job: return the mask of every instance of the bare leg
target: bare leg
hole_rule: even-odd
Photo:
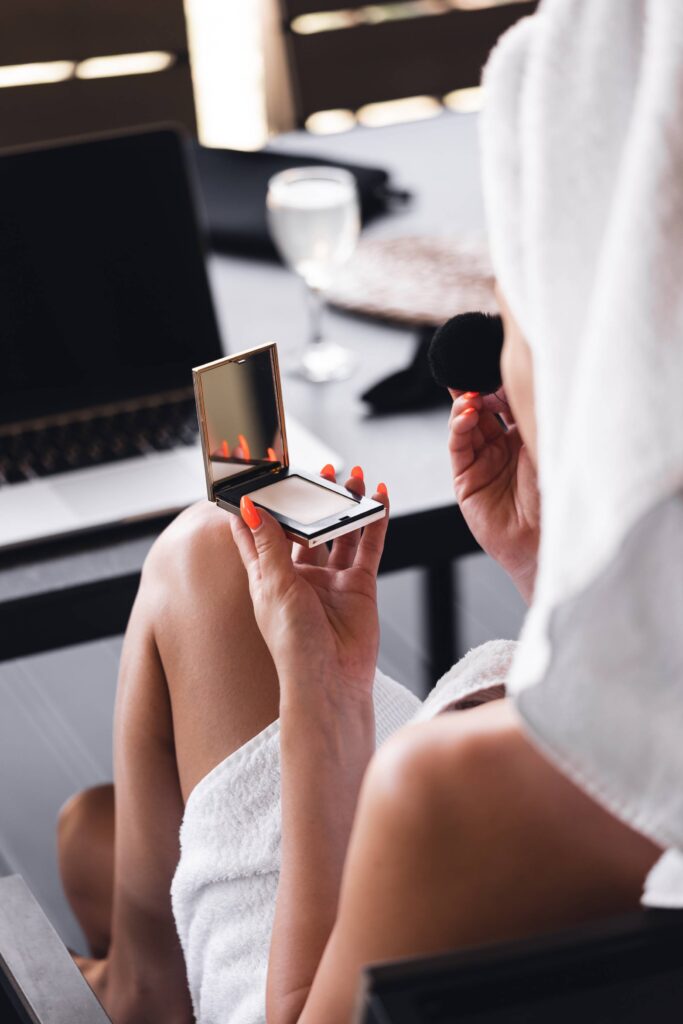
[[[100,959],[106,956],[110,945],[113,890],[114,858],[114,790],[112,785],[101,785],[77,794],[68,800],[60,812],[58,826],[58,844],[59,864],[64,890],[85,935],[93,956]]]
[[[179,855],[178,834],[185,801],[192,788],[212,768],[277,717],[278,694],[276,672],[254,621],[244,571],[234,549],[226,514],[205,502],[185,512],[166,530],[149,555],[127,632],[121,663],[115,718],[115,847],[111,942],[106,960],[87,963],[84,972],[116,1024],[129,1024],[156,1019],[189,1022],[191,1015],[184,965],[171,911],[170,886]],[[82,922],[97,944],[104,942],[100,914],[95,922],[91,916]],[[105,871],[95,881],[95,891],[106,891]],[[72,883],[75,873],[62,858],[63,870]],[[61,833],[65,839],[69,816],[63,814]],[[82,891],[74,909],[88,902]]]
[[[653,844],[613,818],[554,769],[527,740],[510,702],[500,701],[474,710],[442,716],[433,722],[404,729],[379,750],[366,776],[345,868],[338,919],[301,1021],[349,1021],[362,964],[527,936],[636,908],[645,875],[660,853]]]
[[[234,545],[227,514],[213,505],[203,503],[188,510],[169,527],[156,546],[147,568],[155,580],[152,610],[154,636],[167,681],[170,698],[179,777],[184,801],[198,782],[216,765],[278,717],[279,691],[274,665],[256,624],[245,572]]]

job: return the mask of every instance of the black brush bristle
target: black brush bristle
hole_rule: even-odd
[[[437,330],[430,345],[428,356],[432,376],[438,385],[458,390],[491,393],[499,389],[501,385],[500,359],[504,335],[501,317],[477,312],[472,312],[453,317]]]

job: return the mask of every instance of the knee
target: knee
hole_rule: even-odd
[[[97,852],[97,859],[103,853],[108,856],[113,843],[114,801],[114,786],[109,784],[93,787],[76,793],[66,801],[59,811],[57,825],[57,843],[60,866],[65,882],[71,885],[76,884],[83,874],[83,864],[91,859],[91,855]]]
[[[150,550],[144,563],[142,578],[144,584],[163,587],[172,591],[200,588],[206,595],[218,583],[232,582],[244,586],[247,580],[230,529],[229,515],[208,501],[201,501],[183,511],[159,536]]]
[[[58,835],[66,836],[82,830],[84,826],[108,816],[113,810],[113,803],[114,797],[112,784],[103,784],[80,791],[71,796],[62,806],[58,813]]]

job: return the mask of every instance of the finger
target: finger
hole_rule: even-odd
[[[344,535],[333,542],[328,564],[332,569],[346,569],[353,564],[361,535],[361,530],[355,530],[350,533]],[[363,469],[359,466],[355,466],[351,471],[351,476],[347,479],[345,486],[347,490],[359,497],[364,497],[366,490]]]
[[[364,497],[366,492],[363,469],[358,465],[351,468],[350,476],[345,483],[345,488],[360,497]]]
[[[345,484],[346,488],[359,496],[364,496],[365,492],[364,475],[362,468],[359,466],[354,466],[351,471],[351,475],[347,480]],[[319,473],[325,479],[331,482],[336,482],[336,472],[332,464],[326,464]]]
[[[327,566],[329,555],[329,550],[326,544],[320,544],[312,548],[308,548],[300,544],[293,545],[293,559],[296,564],[304,564],[316,566]]]
[[[450,426],[449,437],[449,446],[451,451],[459,451],[473,445],[475,440],[473,435],[480,423],[481,416],[480,411],[469,405],[453,418]]]
[[[243,496],[240,502],[240,510],[242,518],[251,532],[258,563],[260,578],[267,581],[276,593],[284,594],[295,579],[295,572],[291,555],[291,547],[280,524],[264,510],[256,507],[249,497]],[[255,573],[252,562],[248,571]]]
[[[327,565],[332,569],[345,569],[349,567],[353,564],[360,540],[362,530],[359,528],[334,540],[332,545]]]
[[[495,413],[484,407],[480,412],[479,416],[478,427],[485,441],[488,442],[493,441],[506,433],[508,428],[502,424]]]
[[[454,399],[451,409],[450,418],[451,422],[467,408],[470,407],[475,408],[480,411],[484,407],[486,398],[479,393],[471,391],[469,392],[456,392],[452,390],[450,392]]]
[[[484,397],[484,408],[496,416],[501,418],[507,428],[513,426],[515,422],[513,413],[508,402],[504,387],[502,386],[497,391],[485,396]]]
[[[260,565],[253,537],[249,528],[239,515],[231,515],[230,524],[234,541],[243,564],[247,572],[250,588],[260,579]]]
[[[448,445],[451,456],[453,470],[455,477],[470,468],[476,458],[477,453],[484,442],[483,436],[478,428],[479,418],[479,412],[473,406],[468,406],[458,415],[453,418],[450,428]]]
[[[349,568],[354,562],[356,554],[361,538],[362,531],[360,528],[343,536],[336,539],[333,543],[328,562],[328,567],[337,570],[343,570]]]
[[[379,484],[373,499],[383,504],[387,512],[382,519],[370,524],[364,529],[358,545],[354,566],[376,576],[382,555],[389,519],[389,510],[390,506],[387,489],[384,484]]]
[[[468,401],[474,400],[482,397],[480,392],[473,390],[462,391],[460,390],[449,388],[449,392],[454,401],[461,399]]]

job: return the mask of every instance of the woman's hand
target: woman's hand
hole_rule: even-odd
[[[502,388],[494,395],[483,396],[473,392],[450,391],[454,400],[449,422],[449,444],[455,492],[460,508],[476,540],[510,575],[527,603],[531,600],[535,578],[540,531],[540,500],[535,469],[513,419]],[[497,420],[496,414],[501,415],[508,429]]]
[[[290,544],[276,520],[247,499],[242,499],[242,518],[231,516],[233,534],[247,573],[257,623],[273,658],[281,684],[281,704],[302,691],[309,697],[321,690],[336,703],[337,699],[355,696],[367,701],[371,694],[379,642],[379,628],[376,599],[376,576],[384,544],[388,517],[336,539],[327,560],[308,551],[294,561]],[[362,473],[357,466],[346,486],[358,495],[365,494]],[[388,508],[386,488],[380,484],[374,497]],[[333,480],[327,466],[325,476]]]

